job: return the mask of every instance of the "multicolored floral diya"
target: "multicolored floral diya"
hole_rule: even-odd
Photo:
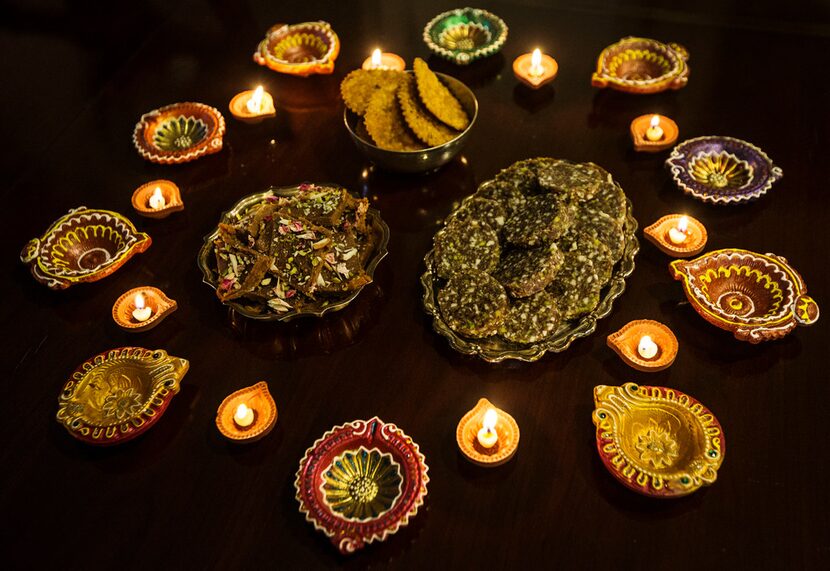
[[[603,88],[607,87],[620,91],[639,94],[656,93],[670,89],[676,90],[685,86],[688,81],[689,69],[686,62],[689,58],[689,53],[685,48],[675,43],[665,44],[652,39],[635,37],[627,37],[605,48],[598,57],[597,68],[592,77],[591,82],[594,87]]]
[[[289,25],[280,23],[271,27],[253,55],[254,62],[278,72],[304,77],[314,74],[330,74],[334,71],[335,62],[340,50],[340,40],[329,23],[321,21]]]
[[[597,450],[607,470],[626,487],[643,495],[659,498],[674,498],[691,494],[703,486],[714,484],[725,455],[725,437],[719,421],[705,406],[693,398],[675,389],[627,383],[621,386],[597,386],[594,390],[595,409],[591,415],[596,428]]]
[[[374,541],[382,541],[408,524],[422,506],[427,492],[428,468],[417,444],[395,425],[374,417],[369,420],[358,420],[335,427],[328,431],[309,448],[301,461],[295,482],[296,496],[305,519],[326,535],[342,554],[352,553]]]
[[[41,237],[30,240],[24,247],[20,256],[21,261],[30,267],[31,273],[37,281],[54,290],[64,289],[79,283],[96,281],[113,273],[136,254],[147,250],[152,241],[149,235],[138,231],[130,221],[119,213],[82,206],[71,210],[53,223]]]
[[[497,53],[505,43],[508,33],[508,28],[504,21],[493,13],[478,8],[461,8],[444,12],[434,17],[424,28],[423,39],[431,51],[443,58],[460,65],[466,65],[474,61]]]
[[[79,366],[64,386],[60,394],[57,420],[76,438],[90,444],[107,446],[121,443],[133,439],[146,431],[160,419],[173,398],[179,391],[181,381],[190,367],[187,360],[171,356],[162,350],[152,350],[136,347],[121,347],[96,355]]]
[[[807,293],[807,289],[801,276],[783,257],[771,253],[760,254],[740,249],[723,249],[710,252],[691,261],[675,260],[669,264],[671,275],[677,280],[682,281],[685,294],[696,311],[709,323],[733,333],[737,339],[754,343],[781,338],[794,330],[797,325],[804,326],[812,325],[818,320],[820,313],[818,305]]]
[[[687,140],[675,147],[666,162],[677,185],[686,193],[699,200],[714,204],[734,204],[755,200],[767,192],[776,181],[782,178],[783,173],[761,149],[745,141],[731,137],[717,136],[705,136]]]
[[[225,121],[220,112],[213,107],[201,103],[185,102],[165,106],[142,115],[134,130],[133,142],[140,155],[148,161],[164,164],[175,164],[188,162],[209,154],[218,152],[222,149],[225,130]]]

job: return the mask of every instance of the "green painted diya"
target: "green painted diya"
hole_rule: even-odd
[[[473,8],[462,8],[441,13],[431,20],[424,28],[423,39],[432,52],[459,65],[466,65],[478,59],[493,55],[501,49],[507,38],[508,28],[504,21],[494,14],[485,10]]]
[[[133,142],[140,155],[151,162],[166,164],[174,164],[192,161],[204,155],[217,152],[222,149],[225,126],[224,118],[216,108],[200,103],[187,102],[167,105],[143,115],[134,130]]]

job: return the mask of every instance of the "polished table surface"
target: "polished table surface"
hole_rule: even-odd
[[[707,224],[710,248],[737,247],[785,255],[802,274],[817,302],[829,309],[827,174],[830,119],[826,59],[830,46],[828,10],[820,3],[701,2],[686,8],[649,2],[481,2],[507,20],[511,33],[502,54],[463,69],[429,58],[434,68],[465,80],[478,97],[481,114],[462,156],[431,176],[395,176],[376,171],[360,157],[343,127],[338,83],[378,45],[407,58],[429,56],[421,40],[422,26],[448,2],[149,2],[126,6],[73,2],[4,3],[0,26],[4,185],[3,250],[0,487],[4,568],[269,568],[368,567],[515,568],[520,564],[570,568],[819,568],[830,553],[830,464],[824,444],[828,405],[828,317],[777,342],[750,346],[701,320],[667,272],[668,258],[644,240],[626,291],[594,334],[539,362],[492,365],[453,352],[422,310],[418,277],[438,223],[462,197],[515,160],[541,155],[596,162],[611,171],[629,195],[641,228],[667,213],[686,212]],[[201,281],[195,254],[222,211],[246,194],[303,181],[335,181],[369,197],[391,227],[390,251],[371,285],[341,314],[282,325],[235,320]],[[299,514],[293,486],[299,460],[309,446],[334,424],[374,415],[398,425],[420,445],[429,466],[428,501],[407,529],[347,559]],[[698,398],[721,419],[729,449],[715,484],[683,499],[658,501],[635,495],[609,476],[596,454],[592,388],[626,381],[675,387]],[[55,420],[59,389],[77,365],[98,352],[126,345],[162,348],[191,362],[180,393],[155,428],[133,442],[107,450],[90,447],[72,439]],[[764,148],[785,176],[756,204],[710,207],[683,195],[672,182],[660,155],[634,153],[627,128],[632,117],[654,111],[676,119],[683,138],[712,134],[737,136]],[[153,246],[107,279],[56,293],[36,283],[17,257],[22,244],[79,204],[121,211],[152,236]],[[225,116],[228,128],[223,152],[180,167],[154,165],[140,159],[130,140],[140,114],[170,102],[194,100],[225,109],[233,94],[261,83],[275,96],[278,118],[254,127]],[[593,89],[588,79],[601,48],[629,34],[682,43],[690,50],[691,81],[682,91],[639,97]],[[299,80],[254,65],[251,53],[269,25],[318,19],[329,20],[343,42],[334,74]],[[522,427],[516,458],[498,469],[478,469],[460,457],[453,437],[458,420],[482,395],[512,414]],[[214,425],[215,411],[226,394],[260,380],[267,380],[279,408],[279,423],[267,439],[245,446],[225,443]],[[672,368],[652,375],[631,370],[605,345],[605,337],[631,319],[654,318],[672,327],[681,344]],[[110,317],[111,304],[124,290],[144,284],[158,286],[179,302],[179,310],[150,333],[127,334]],[[129,206],[132,189],[153,178],[172,178],[182,189],[186,210],[160,222],[139,218]],[[533,93],[518,85],[509,68],[514,57],[538,45],[558,59],[561,73],[549,89]]]

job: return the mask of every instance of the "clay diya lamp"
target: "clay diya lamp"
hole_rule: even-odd
[[[725,438],[719,421],[702,403],[675,389],[628,383],[622,386],[597,386],[594,390],[595,409],[591,415],[596,428],[597,450],[606,469],[627,488],[649,497],[664,498],[682,497],[715,482],[725,455]]]
[[[558,72],[558,64],[554,58],[546,54],[542,54],[539,49],[535,49],[532,54],[524,54],[515,59],[513,63],[513,70],[515,77],[532,89],[537,89],[548,83],[554,79]]]
[[[234,96],[229,104],[229,108],[232,115],[237,119],[245,123],[254,124],[258,123],[267,118],[275,117],[276,113],[272,96],[259,85],[256,89],[244,91]]]
[[[687,215],[671,214],[661,218],[653,224],[644,229],[644,236],[663,252],[669,255],[680,258],[694,256],[703,251],[708,239],[708,234],[704,225],[696,219]]]
[[[53,223],[41,237],[30,240],[24,247],[20,255],[21,262],[29,266],[34,279],[52,289],[65,289],[78,283],[97,281],[113,273],[126,263],[135,254],[146,251],[152,243],[150,236],[137,230],[127,218],[118,213],[106,210],[87,208],[83,206],[71,210]]]
[[[636,320],[630,322],[616,332],[607,337],[607,343],[628,366],[643,372],[657,372],[665,369],[672,365],[676,357],[679,347],[677,339],[673,333],[665,324],[652,320]]]
[[[666,162],[675,182],[684,192],[701,201],[719,205],[743,203],[757,199],[766,193],[776,181],[783,177],[783,173],[761,149],[745,141],[729,137],[715,136],[705,136],[684,141],[675,147]]]
[[[224,399],[217,410],[216,423],[219,432],[229,440],[237,442],[250,442],[258,440],[270,433],[276,423],[278,415],[276,404],[268,389],[267,382],[259,382],[254,385],[236,391]]]
[[[639,116],[630,123],[630,132],[635,150],[643,152],[660,152],[673,146],[679,137],[679,128],[673,120],[665,116],[653,114]]]
[[[396,54],[388,52],[383,52],[379,49],[375,49],[370,57],[365,60],[362,65],[362,69],[367,70],[375,70],[373,69],[405,71],[405,60]]]
[[[158,288],[147,286],[143,286],[128,290],[117,299],[112,308],[112,318],[118,326],[126,331],[135,332],[146,331],[155,327],[169,315],[177,309],[177,302],[169,298]]]
[[[675,43],[665,44],[652,39],[633,37],[627,37],[605,48],[598,57],[596,70],[592,76],[591,82],[594,87],[609,88],[630,93],[643,94],[656,93],[670,89],[676,90],[685,86],[688,81],[689,69],[686,62],[689,58],[689,53],[685,48]]]
[[[781,338],[793,331],[796,326],[809,326],[817,321],[820,314],[818,305],[807,293],[807,288],[801,276],[783,257],[772,254],[760,254],[740,249],[723,249],[710,252],[693,260],[675,260],[669,264],[671,275],[682,283],[685,293],[693,308],[709,323],[733,333],[736,339],[756,343]]]
[[[192,161],[206,155],[218,152],[222,149],[225,130],[225,120],[217,109],[201,103],[186,102],[168,105],[144,114],[136,125],[133,135],[133,143],[140,155],[148,161],[164,164],[177,164]]]
[[[133,207],[139,215],[150,218],[162,219],[173,213],[184,209],[184,204],[178,186],[170,180],[159,179],[143,184],[134,191],[131,202]]]
[[[507,38],[508,28],[504,21],[496,15],[485,10],[473,8],[461,8],[440,13],[427,23],[423,31],[423,40],[433,53],[458,65],[467,65],[476,60],[490,56],[500,51]]]
[[[495,407],[487,399],[483,398],[478,401],[475,407],[464,415],[458,423],[456,433],[456,441],[459,449],[466,458],[475,464],[485,467],[497,466],[505,463],[513,457],[518,447],[520,437],[520,433],[518,425],[513,417],[507,413]]]
[[[181,381],[190,367],[187,360],[171,356],[162,350],[152,350],[136,347],[122,347],[99,354],[89,359],[78,367],[64,386],[59,396],[57,419],[74,437],[90,444],[106,446],[120,443],[133,439],[151,428],[162,416],[173,398],[179,391]]]
[[[276,24],[269,29],[265,38],[259,43],[253,58],[255,62],[277,72],[304,77],[314,74],[332,74],[340,49],[340,40],[328,22],[321,21],[307,22],[292,25]]]
[[[352,553],[375,541],[383,541],[409,523],[423,504],[427,492],[428,468],[417,444],[398,427],[375,417],[369,420],[356,420],[333,428],[327,432],[308,449],[300,462],[295,482],[296,495],[300,511],[315,528],[324,533],[343,554]]]

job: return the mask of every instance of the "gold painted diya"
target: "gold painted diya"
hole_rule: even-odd
[[[520,436],[519,426],[513,417],[504,411],[495,407],[485,398],[481,398],[473,409],[466,413],[458,423],[456,433],[456,442],[462,454],[475,464],[485,467],[498,466],[507,462],[515,455],[518,447]],[[490,410],[495,411],[496,415],[491,430],[497,435],[497,439],[493,445],[488,448],[483,447],[478,438],[478,434],[485,424],[485,416]]]
[[[625,363],[635,369],[644,372],[655,372],[663,370],[672,365],[676,357],[679,347],[678,340],[669,327],[657,321],[644,319],[632,321],[616,332],[607,337],[607,345],[616,352]],[[641,345],[648,336],[648,345],[641,350]],[[651,346],[651,354],[646,352]]]
[[[127,218],[115,212],[81,206],[71,210],[53,223],[41,237],[30,240],[24,247],[20,255],[21,262],[29,266],[34,279],[54,290],[65,289],[77,283],[97,281],[113,273],[136,254],[147,250],[152,241],[149,235],[138,231]]]
[[[627,383],[621,386],[597,386],[594,390],[595,409],[591,415],[596,428],[597,450],[607,470],[626,487],[643,495],[659,498],[673,498],[687,495],[706,485],[714,483],[725,454],[725,437],[719,421],[706,407],[693,398],[675,389]]]
[[[150,218],[159,219],[165,218],[174,212],[184,210],[184,204],[178,186],[170,180],[159,179],[141,185],[134,191],[131,201],[133,207],[139,215]]]
[[[703,251],[708,239],[708,234],[704,225],[699,221],[691,216],[676,214],[672,214],[663,217],[644,229],[644,236],[663,252],[669,255],[682,258],[696,255]]]
[[[225,121],[220,112],[213,107],[201,103],[185,102],[165,106],[142,115],[134,130],[133,143],[140,155],[145,159],[154,163],[173,164],[189,162],[208,154],[219,152],[223,146],[223,138],[225,131]]]
[[[740,249],[723,249],[710,252],[691,261],[675,260],[669,264],[672,276],[683,283],[684,292],[695,310],[709,323],[733,333],[736,338],[753,344],[783,337],[799,326],[808,326],[816,322],[820,314],[818,305],[807,293],[807,289],[801,276],[783,257],[773,254],[760,254]]]
[[[689,58],[689,53],[685,48],[675,43],[665,44],[652,39],[633,37],[627,37],[605,48],[598,57],[597,68],[592,77],[592,86],[602,88],[608,87],[616,90],[639,94],[657,93],[669,89],[676,90],[685,86],[688,81],[689,69],[686,62]]]
[[[258,440],[269,434],[275,425],[278,417],[276,404],[268,389],[267,382],[259,382],[254,385],[235,391],[223,400],[218,409],[215,422],[220,433],[226,438],[232,441],[243,442],[250,442]],[[252,419],[250,423],[244,426],[235,421],[235,415],[241,404],[252,411]]]
[[[329,23],[322,21],[316,22],[306,22],[292,25],[278,24],[271,27],[253,55],[254,62],[278,72],[304,77],[314,74],[332,74],[335,62],[340,50],[340,40]]]
[[[177,302],[169,297],[160,289],[149,286],[141,286],[127,291],[118,298],[112,308],[112,318],[118,326],[126,331],[137,332],[150,330],[159,324],[170,314],[177,309]],[[140,320],[135,317],[136,309],[146,308],[149,317]],[[139,294],[141,297],[140,308],[136,305]]]
[[[60,392],[57,419],[76,439],[95,445],[113,445],[133,439],[146,431],[159,420],[175,395],[179,392],[180,383],[190,367],[187,360],[170,356],[164,350],[152,350],[136,347],[122,347],[99,354],[89,359],[78,367]]]

